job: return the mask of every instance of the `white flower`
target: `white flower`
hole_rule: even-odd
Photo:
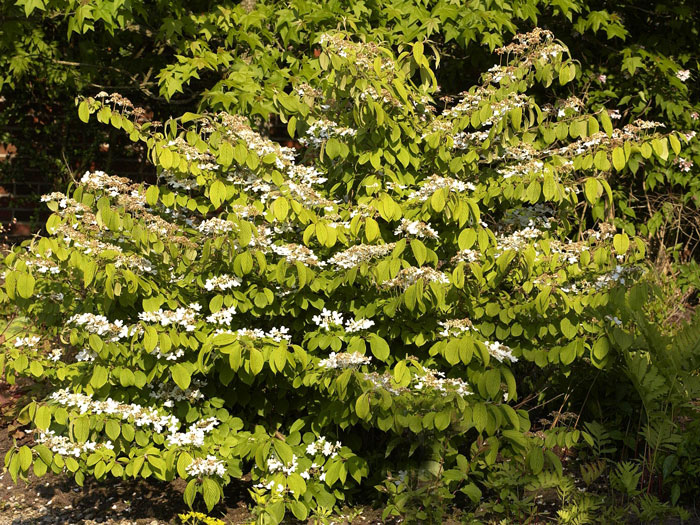
[[[321,314],[313,316],[312,321],[317,325],[323,330],[328,330],[332,327],[342,327],[344,321],[341,313],[336,311],[330,311],[324,308],[321,313]]]
[[[238,287],[241,285],[241,281],[236,277],[226,274],[218,276],[207,279],[205,286],[205,290],[212,291],[216,289],[223,291],[229,289],[233,287]]]
[[[494,358],[500,362],[502,362],[506,359],[512,362],[517,362],[517,357],[513,356],[510,348],[504,345],[499,342],[490,342],[486,341],[484,343],[486,347],[489,354]]]
[[[183,327],[188,331],[194,331],[196,323],[196,314],[201,308],[200,304],[194,303],[186,307],[180,307],[175,310],[166,310],[160,309],[156,311],[148,312],[140,312],[139,317],[142,321],[158,323],[162,326],[179,325]]]
[[[371,357],[362,355],[362,354],[356,352],[352,353],[338,353],[332,352],[329,357],[320,361],[319,366],[323,368],[334,369],[357,368],[362,365],[369,364],[371,361]]]
[[[18,337],[15,341],[15,348],[24,347],[33,348],[37,346],[37,344],[41,341],[40,337],[36,336],[29,336],[25,337]]]
[[[363,318],[352,320],[346,321],[345,332],[352,333],[368,329],[375,325],[374,321]]]
[[[412,235],[418,237],[425,238],[438,239],[438,232],[428,223],[420,221],[410,221],[404,218],[394,232],[395,235],[400,235],[404,233],[408,235]]]
[[[75,355],[75,360],[79,362],[90,362],[94,361],[97,356],[96,353],[89,349],[83,349]]]
[[[209,323],[230,325],[233,319],[233,316],[236,312],[236,308],[232,306],[230,307],[211,314],[206,318]]]
[[[676,77],[682,82],[684,82],[690,78],[690,71],[688,70],[680,70],[676,73]]]
[[[193,477],[210,476],[217,475],[215,476],[223,477],[226,472],[225,463],[214,456],[209,455],[205,458],[194,458],[192,462],[185,469],[188,474]]]

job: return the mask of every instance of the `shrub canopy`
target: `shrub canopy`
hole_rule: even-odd
[[[147,186],[99,172],[89,172],[68,192],[44,196],[53,213],[46,225],[49,235],[26,243],[6,257],[5,294],[36,324],[40,335],[17,339],[5,363],[9,380],[22,375],[47,380],[52,389],[44,401],[31,404],[26,411],[37,430],[37,445],[10,451],[6,459],[12,477],[68,469],[76,478],[143,477],[188,479],[185,498],[191,505],[199,493],[209,509],[220,500],[225,484],[250,472],[260,512],[276,523],[289,511],[300,520],[402,470],[423,478],[443,480],[450,496],[460,491],[466,501],[480,501],[484,468],[505,457],[524,462],[532,472],[562,468],[552,446],[573,444],[587,434],[557,427],[545,434],[532,434],[528,413],[517,405],[528,385],[524,374],[539,367],[555,382],[576,367],[604,367],[611,346],[605,331],[616,322],[600,315],[612,285],[627,283],[645,259],[645,243],[615,228],[611,179],[641,164],[667,166],[691,137],[642,119],[616,128],[617,110],[589,112],[576,96],[541,106],[530,93],[573,81],[577,68],[566,47],[539,28],[496,50],[502,64],[485,71],[480,82],[455,99],[438,99],[438,86],[423,44],[417,43],[398,54],[379,43],[357,41],[338,31],[319,37],[320,56],[307,60],[319,74],[269,98],[298,144],[288,148],[265,138],[246,117],[227,113],[188,113],[159,124],[121,95],[103,93],[81,100],[77,111],[84,122],[94,118],[145,144],[158,171],[158,184]],[[401,502],[390,498],[386,513],[401,512]]]

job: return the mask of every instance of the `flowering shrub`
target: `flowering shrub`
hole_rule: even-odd
[[[644,243],[614,230],[609,178],[631,164],[672,162],[686,137],[658,131],[659,123],[640,121],[615,129],[605,108],[588,115],[574,96],[554,106],[540,106],[528,90],[573,80],[577,66],[548,31],[536,30],[497,50],[504,62],[483,75],[483,82],[456,98],[434,99],[438,89],[420,43],[397,56],[377,43],[357,43],[340,33],[323,35],[318,62],[324,73],[312,83],[275,96],[273,102],[300,146],[284,147],[260,135],[244,116],[187,113],[164,124],[146,121],[144,112],[119,95],[101,94],[79,101],[80,119],[98,118],[146,145],[159,173],[158,185],[145,186],[99,172],[87,173],[69,193],[44,197],[53,214],[45,225],[49,233],[7,256],[4,293],[24,314],[36,320],[40,337],[17,339],[6,354],[6,375],[46,379],[54,391],[26,409],[36,431],[36,446],[11,450],[5,460],[12,477],[68,470],[77,478],[143,477],[188,479],[185,498],[191,506],[199,494],[210,509],[220,500],[224,485],[249,473],[261,519],[279,523],[287,511],[302,520],[312,511],[332,508],[359,488],[380,482],[403,469],[414,479],[440,480],[448,497],[459,491],[475,502],[481,498],[481,467],[509,457],[533,472],[562,468],[551,447],[576,442],[582,434],[558,428],[544,434],[532,434],[527,411],[518,407],[518,365],[531,363],[562,375],[578,362],[604,367],[610,346],[596,309],[607,302],[608,288],[633,278],[644,258]]]

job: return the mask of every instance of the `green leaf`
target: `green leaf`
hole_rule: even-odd
[[[120,423],[111,419],[105,422],[105,432],[109,439],[113,441],[117,440],[121,432],[121,427]]]
[[[219,147],[218,157],[217,160],[220,165],[227,167],[231,165],[234,159],[234,150],[232,145],[227,141],[223,141]]]
[[[599,119],[604,130],[606,134],[610,137],[613,133],[613,129],[612,122],[610,118],[607,110],[603,109],[599,114]]]
[[[592,348],[592,352],[593,356],[597,361],[601,361],[606,358],[610,350],[610,343],[607,337],[600,337],[594,344]]]
[[[544,455],[543,451],[540,447],[536,447],[532,449],[528,455],[528,464],[533,473],[534,474],[538,474],[542,471],[544,464]]]
[[[209,478],[204,478],[202,481],[202,492],[205,503],[207,507],[208,511],[211,511],[218,502],[220,498],[221,490],[218,482],[213,479]]]
[[[90,381],[91,386],[96,389],[100,388],[107,383],[109,374],[108,369],[101,365],[97,365],[94,369]]]
[[[287,477],[287,485],[289,489],[293,492],[295,498],[298,498],[306,493],[306,484],[304,480],[298,473],[293,473]]]
[[[85,123],[89,122],[89,117],[90,115],[88,101],[84,100],[79,104],[78,111],[78,115],[81,121]]]
[[[355,407],[355,411],[357,415],[360,419],[367,419],[370,413],[370,406],[368,394],[364,393],[356,400]]]
[[[255,348],[250,348],[250,357],[249,361],[250,365],[250,369],[253,374],[256,375],[260,373],[263,367],[264,363],[264,358],[261,352]]]
[[[659,157],[663,160],[667,159],[669,154],[668,151],[668,146],[666,138],[657,139],[652,140],[652,146],[653,150],[657,155]]]
[[[84,442],[88,440],[90,428],[90,421],[87,416],[83,416],[78,418],[73,421],[73,434],[77,442]]]
[[[153,185],[148,187],[145,194],[146,198],[146,202],[151,206],[157,205],[159,194],[159,190],[158,186]]]
[[[33,276],[29,274],[21,272],[16,272],[16,289],[20,296],[21,297],[27,299],[32,297],[34,293],[35,284],[36,282]]]
[[[37,409],[34,419],[34,421],[37,427],[42,430],[46,430],[50,427],[52,417],[50,408],[45,405],[40,405]]]
[[[574,326],[568,318],[563,318],[560,323],[560,328],[564,336],[569,339],[573,339],[578,333],[576,326]]]
[[[199,486],[199,482],[195,479],[191,479],[188,483],[184,492],[183,498],[186,504],[189,508],[193,507],[194,502]]]
[[[626,161],[624,152],[623,148],[619,147],[614,147],[612,155],[612,159],[614,168],[618,171],[621,171],[625,166]]]
[[[226,187],[221,181],[217,180],[210,186],[209,192],[209,198],[213,205],[217,208],[223,203],[226,197]]]
[[[22,446],[19,450],[19,457],[20,467],[22,471],[25,471],[31,466],[33,456],[30,448],[26,446]]]
[[[594,178],[588,178],[585,183],[584,190],[585,196],[589,203],[595,204],[602,192],[602,187],[598,181]]]
[[[285,220],[287,216],[289,209],[289,205],[287,200],[283,197],[278,197],[272,204],[272,208],[273,214],[277,220],[281,222]]]
[[[681,150],[681,144],[677,137],[672,134],[668,136],[668,138],[669,142],[673,151],[676,155],[680,154]]]
[[[181,363],[177,363],[170,368],[171,375],[173,380],[182,390],[186,390],[189,386],[191,382],[191,375],[187,368]]]
[[[418,266],[422,266],[426,259],[427,255],[427,250],[424,244],[420,240],[416,239],[411,239],[410,245]]]
[[[292,448],[285,442],[279,439],[273,439],[273,446],[278,455],[280,460],[286,465],[292,463],[294,455]]]
[[[630,242],[629,237],[624,232],[620,234],[616,234],[613,239],[613,246],[618,254],[622,254],[626,253],[629,248]]]
[[[187,479],[189,476],[186,469],[192,463],[193,459],[190,454],[185,451],[180,453],[177,462],[177,467],[176,467],[178,475],[183,479]]]
[[[390,350],[389,346],[385,340],[381,337],[376,334],[369,334],[368,340],[370,344],[370,348],[373,355],[378,359],[382,361],[386,361],[390,354]]]

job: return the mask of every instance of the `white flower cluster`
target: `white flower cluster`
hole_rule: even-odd
[[[268,471],[273,474],[277,472],[281,472],[287,476],[295,473],[298,467],[298,459],[296,455],[293,455],[290,464],[286,465],[275,456],[273,455],[268,458],[266,467]]]
[[[180,307],[175,310],[166,310],[160,309],[156,311],[144,312],[139,312],[139,319],[145,322],[149,322],[158,323],[162,326],[179,325],[187,331],[195,331],[196,319],[197,313],[203,308],[197,303],[192,303],[187,307]]]
[[[392,288],[395,287],[405,289],[417,282],[418,280],[422,280],[426,282],[435,282],[441,284],[449,284],[449,278],[444,273],[426,265],[422,267],[410,267],[402,269],[395,278],[383,283],[384,287]]]
[[[445,338],[450,337],[457,337],[466,332],[473,330],[472,322],[468,319],[452,319],[444,321],[438,321],[438,325],[442,327],[442,330],[437,334],[440,336]]]
[[[286,490],[284,485],[277,483],[273,480],[268,481],[270,482],[264,483],[256,483],[253,487],[257,489],[263,489],[269,491],[273,490],[277,495],[281,495]],[[306,477],[304,476],[306,480]]]
[[[290,464],[285,464],[273,453],[268,459],[266,465],[266,474],[272,474],[281,473],[288,476],[298,472],[303,479],[308,480],[317,475],[320,481],[325,481],[325,473],[322,466],[313,461],[309,467],[305,470],[301,470],[299,463],[300,458],[293,454]],[[319,455],[332,458],[336,456],[343,445],[338,441],[333,443],[322,436],[315,441],[307,445],[305,452],[307,457],[301,458],[307,463]],[[256,484],[254,488],[264,489],[269,491],[273,490],[279,494],[285,491],[285,486],[272,480],[262,479],[260,483]]]
[[[593,285],[599,290],[611,286],[618,283],[621,284],[625,284],[626,280],[624,276],[628,273],[632,273],[635,269],[631,267],[624,267],[618,264],[612,271],[598,277]]]
[[[111,176],[101,171],[93,171],[95,172],[86,171],[80,181],[80,184],[91,190],[101,190],[111,197],[116,197],[122,194],[128,195],[132,201],[142,205],[146,205],[145,195],[141,192],[139,187],[130,180],[126,178],[122,177]]]
[[[537,160],[530,160],[526,163],[510,164],[496,170],[502,177],[504,179],[508,179],[512,177],[523,177],[527,176],[533,178],[543,175],[544,166],[544,162]]]
[[[176,139],[170,140],[167,146],[163,146],[163,149],[171,149],[173,146],[179,154],[185,157],[187,161],[194,162],[200,170],[211,171],[218,169],[219,165],[215,161],[214,155],[208,151],[201,152],[197,147],[190,144],[182,137],[177,137]]]
[[[37,258],[33,260],[31,259],[25,260],[26,266],[36,268],[37,272],[44,274],[49,273],[55,275],[59,274],[61,270],[59,266],[53,261],[37,257]]]
[[[16,348],[23,347],[31,348],[35,348],[41,340],[41,338],[37,336],[28,336],[26,337],[18,337],[15,341],[14,345]]]
[[[235,231],[236,225],[232,222],[214,217],[200,223],[197,228],[199,232],[206,235],[219,234],[223,234]]]
[[[427,201],[435,192],[444,188],[448,188],[451,192],[460,193],[477,190],[473,183],[461,181],[450,177],[443,177],[436,175],[432,175],[427,179],[419,189],[409,194],[408,199],[423,202]]]
[[[291,244],[280,245],[272,244],[268,247],[276,254],[285,258],[288,262],[293,263],[300,262],[305,265],[314,266],[325,266],[324,262],[320,261],[313,251],[305,246],[299,244],[289,243]]]
[[[146,407],[136,404],[129,404],[121,403],[110,398],[103,401],[95,401],[89,396],[79,393],[73,393],[66,389],[62,389],[51,394],[50,399],[61,405],[78,409],[81,414],[89,413],[114,415],[126,419],[132,419],[138,427],[151,426],[158,434],[167,429],[171,433],[177,432],[179,425],[178,419],[173,415],[161,415],[155,407]]]
[[[462,131],[452,135],[453,144],[453,148],[463,150],[480,146],[484,142],[488,139],[490,132],[486,131],[482,131],[466,132]]]
[[[428,223],[420,221],[412,221],[402,218],[401,222],[394,232],[395,235],[399,235],[403,234],[416,236],[416,237],[436,239],[438,238],[438,232]]]
[[[312,317],[313,322],[321,329],[326,331],[332,329],[330,328],[342,327],[344,321],[343,317],[341,313],[336,311],[331,311],[325,308],[324,308],[320,314]]]
[[[40,199],[41,202],[57,202],[60,208],[67,208],[69,204],[74,199],[69,199],[66,195],[60,192],[53,192],[51,193],[42,195]]]
[[[223,291],[234,287],[238,287],[241,285],[241,281],[237,277],[226,274],[221,275],[217,276],[207,279],[205,283],[205,290],[212,291],[216,289]]]
[[[199,186],[195,178],[180,178],[176,175],[172,173],[167,171],[162,171],[159,177],[159,183],[167,185],[176,190],[181,189],[186,190],[190,190],[197,189]]]
[[[98,443],[91,441],[77,443],[70,441],[68,437],[56,435],[53,430],[39,432],[35,442],[45,445],[53,452],[62,456],[69,456],[78,457],[87,452],[93,452],[99,448],[103,447],[112,450],[113,446],[111,442]]]
[[[502,362],[506,359],[512,362],[516,362],[517,358],[512,354],[512,350],[507,346],[499,342],[493,342],[485,341],[484,343],[490,356],[494,358],[500,362]]]
[[[459,378],[446,378],[445,373],[429,368],[425,368],[425,374],[417,378],[413,387],[415,390],[422,391],[430,390],[440,392],[444,396],[451,392],[461,396],[471,395],[472,392],[468,384]]]
[[[206,318],[207,322],[215,324],[226,325],[230,325],[236,312],[235,306],[232,306],[227,308],[223,309],[211,314]]]
[[[316,167],[298,164],[291,164],[287,169],[287,173],[292,180],[308,186],[322,184],[328,180]]]
[[[306,454],[313,456],[320,454],[326,457],[335,457],[342,446],[341,442],[337,441],[334,444],[327,440],[324,436],[320,436],[317,440],[307,445],[306,450]]]
[[[349,248],[332,256],[327,262],[339,268],[348,269],[355,267],[364,262],[370,261],[374,258],[384,256],[391,252],[395,247],[395,243],[378,245],[357,245]]]
[[[62,356],[63,352],[63,350],[59,348],[56,348],[51,350],[47,357],[50,361],[56,362],[60,360]]]
[[[554,212],[552,208],[544,204],[537,204],[532,206],[509,209],[503,218],[502,223],[508,225],[515,225],[521,228],[535,228],[550,229],[552,226],[552,216]]]
[[[363,374],[363,378],[371,383],[373,390],[383,390],[393,395],[397,395],[409,391],[409,389],[396,386],[393,380],[393,375],[387,372],[383,374],[379,374],[376,372],[372,372]]]
[[[251,329],[247,328],[238,329],[235,333],[229,330],[222,330],[220,329],[215,332],[216,335],[223,333],[227,333],[241,337],[246,337],[254,340],[259,339],[270,339],[276,342],[280,342],[284,340],[288,342],[291,341],[291,335],[289,335],[289,329],[284,326],[274,327],[267,332],[258,328]]]
[[[358,318],[360,319],[347,320],[345,324],[345,331],[349,333],[353,333],[371,328],[375,324],[373,320],[362,318]]]
[[[313,147],[319,147],[327,140],[332,137],[354,137],[358,131],[351,128],[343,127],[332,121],[325,119],[319,119],[312,124],[307,131],[305,136],[300,138],[299,141],[302,145]]]
[[[371,328],[375,323],[371,320],[363,318],[357,318],[353,320],[345,320],[342,313],[324,308],[320,314],[313,316],[312,320],[321,329],[326,331],[335,328],[343,328],[344,324],[344,330],[349,333],[353,333]]]
[[[680,70],[676,73],[676,77],[682,82],[684,82],[690,78],[690,71],[688,70]]]
[[[358,368],[363,365],[369,364],[371,361],[371,356],[365,356],[357,352],[349,353],[338,353],[332,352],[329,357],[320,361],[319,366],[323,368],[332,369],[337,369]]]
[[[186,473],[193,477],[212,476],[216,476],[223,477],[226,472],[225,463],[214,456],[209,455],[205,458],[194,458],[192,462],[185,468]]]
[[[690,172],[694,164],[692,160],[688,160],[681,157],[678,157],[674,159],[673,163],[678,166],[681,171],[684,172]]]
[[[619,327],[622,326],[623,322],[616,316],[606,315],[605,319],[613,323]]]
[[[527,227],[522,229],[517,230],[509,235],[499,235],[497,238],[497,252],[504,252],[510,250],[521,251],[527,247],[532,240],[536,240],[543,235],[543,232],[537,228]]]
[[[109,337],[109,342],[115,342],[142,332],[142,328],[136,325],[129,326],[125,326],[122,320],[117,320],[111,323],[104,315],[96,315],[91,313],[75,314],[66,323],[70,325],[82,326],[88,333]]]
[[[191,403],[203,399],[204,395],[199,388],[206,386],[206,381],[196,378],[192,378],[190,386],[186,390],[182,390],[179,386],[166,383],[159,383],[157,390],[152,390],[149,394],[150,397],[156,399],[164,399],[163,406],[167,408],[172,408],[175,402],[186,400]],[[150,382],[146,387],[153,389],[153,386]]]
[[[163,352],[158,344],[150,353],[156,357],[156,359],[164,359],[168,361],[175,361],[184,355],[184,349],[180,348],[171,348],[171,351]]]
[[[79,351],[75,356],[76,362],[92,362],[96,360],[97,354],[90,349],[85,348]]]
[[[481,254],[479,251],[471,249],[466,249],[458,252],[450,261],[454,264],[461,262],[477,262],[481,259]]]
[[[497,65],[492,66],[484,76],[484,82],[492,82],[497,84],[506,79],[513,81],[517,78],[513,71],[510,70],[510,68],[496,64]]]
[[[444,397],[451,392],[461,396],[465,396],[473,394],[468,384],[459,378],[446,378],[444,373],[430,368],[424,368],[423,375],[416,377],[412,377],[409,385],[405,387],[397,385],[394,381],[393,375],[389,372],[382,374],[374,372],[362,375],[364,379],[370,382],[374,390],[383,390],[392,395],[409,394],[424,394],[428,391],[440,392]]]
[[[177,432],[170,434],[167,438],[168,445],[180,447],[190,445],[200,447],[204,445],[205,436],[215,428],[220,423],[215,417],[211,417],[193,424],[189,428],[186,432]]]

